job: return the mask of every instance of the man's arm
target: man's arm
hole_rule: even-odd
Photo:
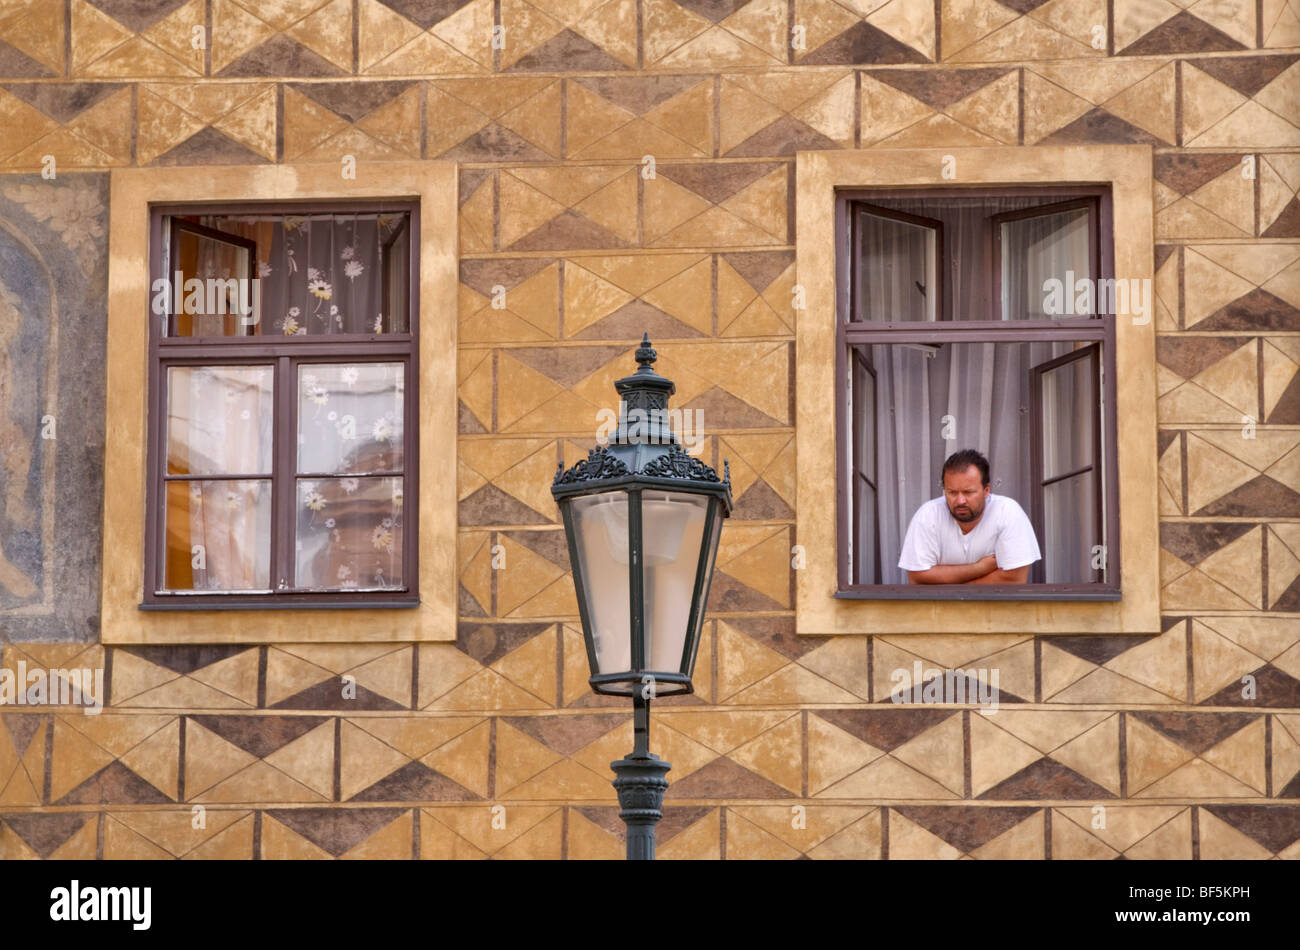
[[[948,584],[974,582],[990,582],[980,580],[992,574],[1013,572],[1001,572],[997,570],[996,560],[993,555],[987,555],[976,562],[965,564],[937,565],[923,571],[908,571],[910,583],[923,584]]]
[[[969,583],[986,584],[1020,584],[1027,583],[1029,566],[1025,565],[1017,568],[1006,570],[996,569],[982,576],[972,579]]]

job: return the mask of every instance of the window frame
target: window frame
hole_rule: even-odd
[[[1093,186],[1031,186],[838,189],[835,196],[835,232],[838,280],[836,321],[836,398],[837,598],[931,600],[942,597],[958,600],[1119,600],[1122,592],[1118,582],[1059,584],[867,584],[853,581],[856,568],[850,557],[851,539],[856,536],[857,523],[848,484],[856,474],[852,440],[855,420],[849,353],[856,346],[909,343],[963,343],[1098,342],[1103,346],[1103,407],[1097,426],[1103,444],[1115,439],[1114,315],[1069,316],[1051,320],[1001,320],[1001,222],[1082,207],[1090,209],[1089,253],[1092,270],[1100,281],[1114,276],[1109,187]],[[938,277],[941,295],[934,322],[852,321],[859,304],[859,275],[856,265],[861,247],[857,221],[864,208],[874,214],[893,211],[872,203],[884,199],[996,198],[1009,196],[1062,198],[1039,206],[989,215],[984,236],[989,290],[983,305],[985,320],[954,320],[943,277]],[[1103,454],[1103,484],[1098,506],[1105,514],[1107,557],[1118,557],[1120,547],[1116,452]],[[894,211],[900,220],[937,227],[935,275],[945,274],[950,260],[940,221],[926,217]]]
[[[1123,553],[1111,552],[1123,593],[1118,600],[1047,602],[1021,599],[957,600],[942,594],[924,600],[838,597],[837,507],[832,493],[837,471],[836,327],[841,279],[837,271],[835,195],[844,189],[914,189],[1021,186],[1052,188],[1110,185],[1112,195],[1114,270],[1121,278],[1148,283],[1154,304],[1154,184],[1150,145],[1036,146],[893,148],[798,152],[795,161],[795,248],[798,286],[804,291],[796,325],[795,403],[798,499],[792,565],[796,633],[801,636],[851,635],[972,634],[1024,637],[1034,634],[1151,634],[1160,633],[1160,565],[1156,435],[1155,313],[1114,320],[1118,487],[1123,516],[1118,529]]]
[[[174,276],[173,254],[178,227],[240,243],[256,244],[206,226],[180,221],[176,215],[303,214],[360,211],[404,212],[409,216],[398,231],[409,229],[407,333],[345,333],[281,338],[271,334],[200,337],[163,334],[162,321],[170,327],[174,315],[169,312],[149,321],[148,417],[145,575],[142,609],[192,610],[209,609],[299,609],[321,607],[401,608],[418,605],[418,493],[403,490],[402,589],[359,591],[281,590],[285,578],[293,574],[297,469],[298,369],[302,364],[397,362],[404,363],[403,428],[403,484],[419,485],[419,311],[418,262],[419,204],[408,200],[362,201],[328,202],[160,204],[151,207],[151,280]],[[261,478],[271,482],[270,591],[192,592],[166,588],[165,506],[168,477],[165,458],[167,370],[173,366],[270,365],[274,376],[271,472]],[[387,292],[387,283],[381,280],[381,293]]]
[[[293,643],[386,643],[454,641],[457,627],[457,508],[455,471],[457,464],[457,328],[454,310],[458,283],[457,172],[454,163],[438,161],[393,161],[374,164],[369,174],[343,178],[336,163],[205,167],[201,176],[191,168],[123,168],[110,172],[109,258],[100,637],[106,644]],[[149,333],[154,319],[148,305],[152,297],[151,208],[158,206],[343,204],[352,201],[371,205],[405,201],[419,204],[418,263],[411,275],[422,305],[418,328],[419,391],[408,396],[406,409],[419,423],[418,463],[418,482],[408,473],[404,503],[419,503],[418,521],[405,528],[418,533],[418,559],[412,579],[419,598],[406,609],[334,602],[303,610],[258,604],[177,610],[144,605],[147,496]],[[238,351],[219,344],[224,359]]]

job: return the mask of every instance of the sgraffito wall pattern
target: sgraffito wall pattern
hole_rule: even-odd
[[[0,170],[0,478],[2,667],[106,669],[106,711],[9,706],[0,711],[0,857],[619,858],[623,844],[607,764],[631,748],[629,709],[590,694],[563,537],[548,490],[556,465],[583,454],[644,329],[678,388],[674,406],[700,410],[706,461],[730,460],[738,511],[724,530],[694,696],[656,703],[651,743],[673,766],[659,849],[661,858],[1300,858],[1300,4],[1295,0],[884,0],[158,0],[6,0],[0,4]],[[796,506],[833,503],[794,495],[794,152],[813,148],[1141,143],[1153,148],[1163,633],[1153,636],[794,636],[791,557]],[[362,175],[382,175],[385,160],[444,159],[459,164],[460,299],[425,303],[421,318],[459,321],[459,621],[454,644],[345,646],[302,644],[101,648],[96,637],[102,374],[108,175],[112,167],[339,162],[347,154]],[[999,669],[1002,708],[890,703],[890,670],[923,666]],[[41,439],[40,419],[57,403],[57,439]]]

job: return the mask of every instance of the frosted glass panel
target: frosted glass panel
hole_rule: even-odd
[[[270,584],[271,486],[270,480],[179,480],[166,483],[164,587],[169,590],[202,592],[268,590]]]
[[[271,470],[273,405],[273,368],[269,366],[211,366],[185,367],[175,366],[167,369],[167,473],[174,475],[249,474],[269,474]]]
[[[1074,281],[1091,279],[1089,213],[1085,207],[1070,210],[1007,221],[1001,225],[1003,306],[1001,319],[1050,319],[1061,316],[1082,316],[1086,314],[1047,313],[1045,309],[1045,283],[1051,279],[1060,282],[1063,292],[1074,298]]]
[[[298,469],[300,473],[349,473],[354,474],[399,471],[403,468],[404,395],[404,364],[400,363],[300,364],[298,381]]]
[[[646,557],[644,580],[646,610],[645,624],[647,668],[661,672],[679,672],[689,623],[695,576],[703,540],[708,501],[704,496],[683,493],[644,491],[642,501],[643,532]]]
[[[622,492],[609,492],[574,498],[571,507],[590,624],[592,628],[598,669],[592,673],[626,671],[631,668],[629,598],[629,577],[626,527],[627,521],[627,495]]]

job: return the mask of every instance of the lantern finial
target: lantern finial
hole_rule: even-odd
[[[635,359],[640,365],[637,372],[642,374],[649,373],[653,373],[652,364],[657,360],[657,351],[653,348],[648,336],[648,332],[643,333],[642,343],[635,353]]]

